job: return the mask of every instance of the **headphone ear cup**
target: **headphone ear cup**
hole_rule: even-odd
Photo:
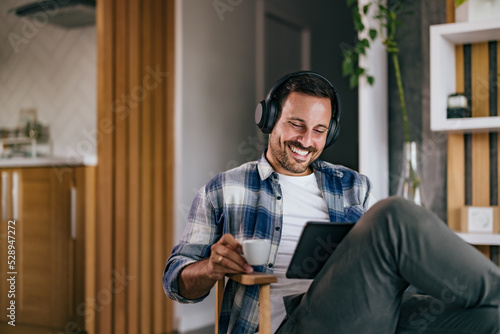
[[[340,127],[338,125],[336,119],[332,119],[325,144],[325,147],[323,148],[326,148],[332,145],[336,140],[338,136]]]
[[[276,122],[277,112],[276,104],[271,100],[267,105],[266,100],[262,100],[257,106],[255,112],[255,116],[254,114],[256,124],[263,133],[267,134],[271,133],[275,123]]]
[[[261,130],[267,134],[271,133],[275,125],[277,119],[278,113],[276,102],[274,100],[270,100],[268,106],[268,111],[266,128]]]
[[[263,130],[264,127],[267,122],[266,117],[267,114],[266,109],[266,105],[265,100],[262,100],[257,106],[255,110],[255,116],[254,114],[255,119],[255,123],[256,123],[259,129]]]
[[[334,144],[340,132],[340,125],[339,123],[341,115],[341,104],[338,93],[334,90],[335,94],[334,95],[334,99],[335,99],[332,104],[332,117],[325,145],[325,148],[329,147],[330,145]]]

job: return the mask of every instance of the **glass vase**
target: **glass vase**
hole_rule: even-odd
[[[405,142],[403,148],[403,154],[400,178],[397,190],[397,195],[414,202],[415,204],[423,206],[421,186],[420,159],[420,153],[416,142]]]

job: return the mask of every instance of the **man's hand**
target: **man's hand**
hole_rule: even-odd
[[[249,273],[253,272],[253,269],[241,255],[242,251],[242,247],[234,238],[231,234],[224,234],[219,241],[211,246],[211,255],[208,262],[208,277],[214,280],[218,280],[222,278],[227,274],[244,272]]]
[[[253,268],[249,265],[241,255],[242,251],[242,247],[234,238],[231,234],[224,234],[219,241],[211,246],[211,256],[207,259],[196,262],[183,269],[178,279],[179,293],[185,298],[194,300],[202,297],[208,293],[218,279],[222,279],[226,274],[237,273],[249,273],[253,272]]]

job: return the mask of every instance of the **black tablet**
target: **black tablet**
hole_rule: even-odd
[[[287,278],[313,279],[322,268],[330,256],[354,225],[354,223],[316,222],[307,222],[303,229],[298,243],[286,273]]]

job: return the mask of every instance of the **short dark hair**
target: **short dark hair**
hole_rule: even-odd
[[[281,114],[282,108],[285,101],[292,92],[299,92],[314,96],[325,98],[329,98],[332,104],[335,98],[335,93],[332,87],[324,80],[317,76],[306,74],[303,75],[293,76],[284,82],[275,92],[273,98],[276,103],[276,105],[278,112],[278,119]]]

